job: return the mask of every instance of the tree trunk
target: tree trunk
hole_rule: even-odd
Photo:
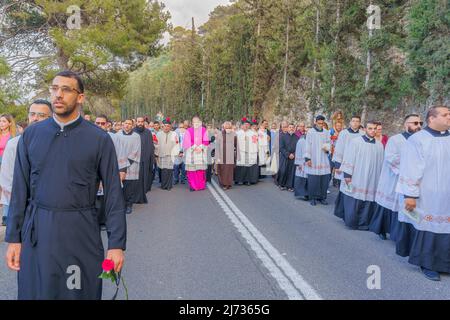
[[[312,89],[312,94],[314,105],[312,110],[310,107],[310,118],[312,124],[314,121],[315,112],[317,108],[317,98],[318,98],[316,93],[317,63],[317,59],[316,55],[314,59],[313,70],[313,77],[312,86],[311,91]],[[316,50],[318,49],[319,43],[319,31],[320,11],[319,7],[320,3],[320,0],[316,1],[316,15],[315,36],[315,40]]]
[[[283,80],[283,94],[286,95],[287,75],[288,64],[289,56],[289,36],[290,20],[289,13],[287,18],[286,33],[286,40],[285,59],[284,73]]]
[[[369,48],[367,52],[366,67],[366,71],[364,87],[365,94],[364,99],[363,107],[361,117],[361,123],[365,124],[367,116],[368,108],[367,99],[368,99],[367,95],[371,76],[371,52]],[[369,28],[369,39],[373,37],[373,32],[372,28]],[[372,5],[372,1],[370,1],[370,5]]]
[[[256,43],[254,65],[253,67],[254,71],[253,78],[254,76],[253,83],[253,111],[255,111],[257,107],[259,97],[258,96],[258,91],[257,87],[258,83],[258,76],[257,74],[259,62],[260,46],[260,40],[259,42],[261,31],[261,9],[260,0],[257,0],[257,5],[256,12],[257,18]],[[247,109],[247,113],[248,115],[248,111]]]
[[[69,68],[68,63],[69,65],[69,59],[64,53],[61,48],[58,48],[57,53],[57,60],[58,66],[60,69],[61,70],[68,70]]]
[[[340,25],[340,0],[337,0],[336,17],[336,28],[337,28],[334,40],[334,46],[335,52],[333,58],[332,67],[333,65],[332,84],[331,93],[330,106],[330,110],[333,111],[335,107],[335,103],[336,81],[336,67],[337,61],[338,44]]]

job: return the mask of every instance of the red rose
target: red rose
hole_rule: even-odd
[[[244,117],[243,119],[242,117],[242,121],[247,121],[247,118]]]
[[[166,121],[169,122],[170,122],[170,118],[166,118]]]
[[[112,271],[114,268],[114,262],[112,260],[106,259],[105,259],[102,264],[102,269],[106,272]]]

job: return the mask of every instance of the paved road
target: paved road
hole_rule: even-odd
[[[287,191],[278,191],[269,178],[254,187],[239,186],[225,193],[211,184],[206,191],[190,193],[186,186],[177,186],[170,192],[155,188],[149,195],[149,204],[135,207],[134,213],[128,217],[128,246],[124,276],[128,286],[130,299],[450,299],[450,276],[444,275],[439,283],[426,280],[414,266],[408,264],[406,259],[395,255],[394,244],[389,241],[382,241],[373,233],[348,230],[340,220],[332,215],[332,205],[312,207],[308,203],[297,200]],[[15,275],[2,263],[0,267],[0,299],[14,299],[16,295]],[[369,290],[367,286],[367,268],[372,265],[379,266],[381,273],[381,289]],[[104,283],[104,299],[113,296],[113,286],[109,283]],[[0,242],[0,255],[4,257],[6,244]],[[336,190],[332,190],[329,201],[333,202]],[[124,298],[122,291],[118,298]]]

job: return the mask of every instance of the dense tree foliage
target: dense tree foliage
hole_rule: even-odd
[[[347,114],[356,112],[365,114],[377,110],[396,110],[400,105],[429,104],[449,98],[449,55],[450,51],[449,12],[446,1],[436,0],[331,0],[238,0],[231,5],[217,7],[210,15],[209,21],[198,29],[188,30],[179,27],[173,30],[169,44],[161,57],[151,59],[130,77],[126,98],[123,103],[126,114],[142,113],[153,114],[160,110],[169,115],[185,117],[198,113],[210,120],[237,119],[243,115],[256,116],[279,114],[299,119],[298,110],[308,110],[310,118],[316,112],[331,112],[340,108]],[[381,28],[369,32],[367,24],[368,17],[375,13],[366,11],[371,4],[380,7]]]
[[[58,0],[2,0],[0,7],[0,52],[11,67],[10,81],[22,84],[25,89],[21,94],[29,95],[33,88],[39,95],[46,96],[48,83],[56,72],[67,69],[79,72],[85,80],[89,92],[88,109],[96,110],[94,104],[100,99],[110,105],[117,104],[124,94],[124,88],[130,71],[137,69],[149,57],[157,55],[161,48],[160,40],[167,29],[170,16],[164,9],[164,5],[158,1],[136,0]],[[71,8],[74,4],[79,10]]]

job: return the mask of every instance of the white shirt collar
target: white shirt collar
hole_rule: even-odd
[[[69,123],[63,123],[61,122],[57,119],[55,113],[53,116],[54,121],[61,127],[61,131],[63,131],[65,127],[77,121],[81,116],[81,114],[79,113],[77,118],[73,120],[68,122]]]

